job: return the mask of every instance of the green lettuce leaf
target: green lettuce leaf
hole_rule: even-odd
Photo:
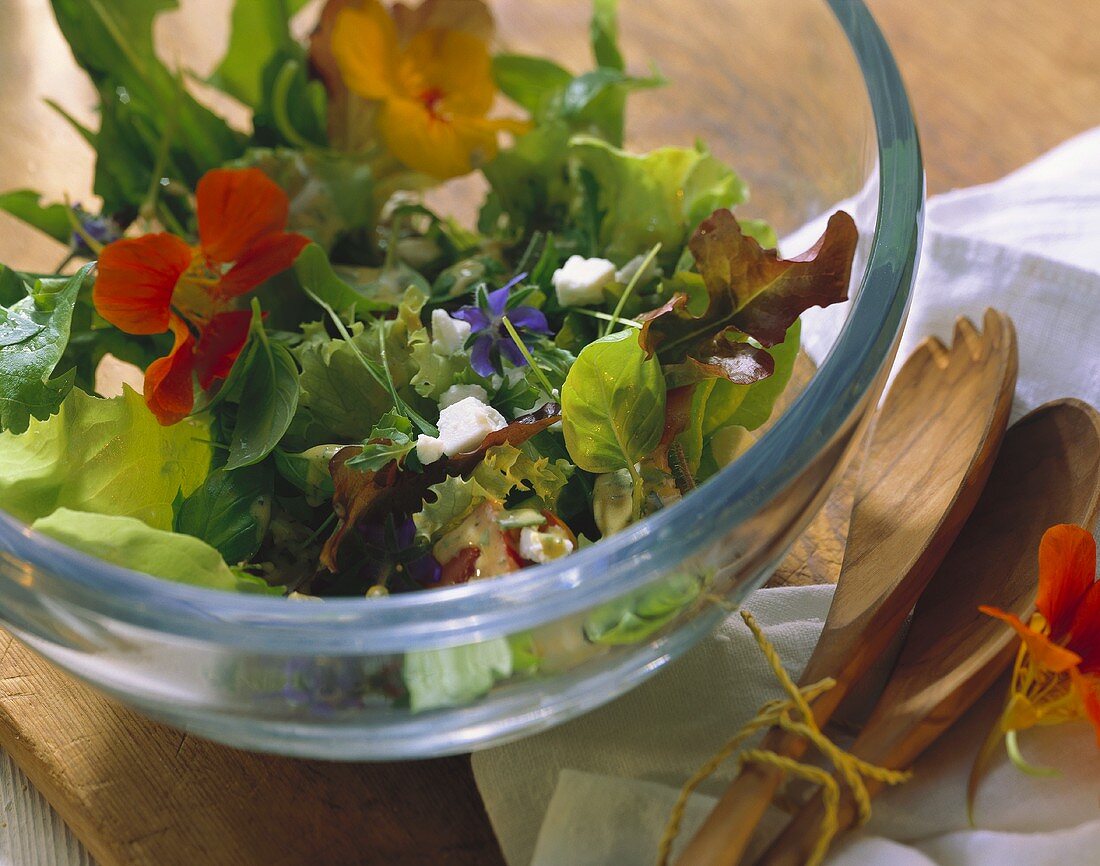
[[[412,516],[416,530],[416,537],[425,543],[431,543],[456,527],[479,505],[492,496],[475,478],[464,478],[460,476],[452,476],[428,487],[429,496],[426,497],[422,509]]]
[[[173,503],[179,495],[188,496],[203,483],[209,472],[212,455],[208,422],[192,418],[169,427],[161,427],[140,395],[127,387],[119,398],[101,399],[73,389],[61,404],[58,414],[44,421],[34,420],[25,434],[0,433],[0,507],[28,523],[62,508],[136,518],[156,529],[171,530],[173,523]]]
[[[515,490],[530,492],[541,501],[546,508],[552,510],[559,494],[568,482],[574,468],[568,461],[541,456],[528,442],[519,448],[510,444],[497,445],[488,449],[482,461],[474,471],[473,478],[490,495],[502,501]]]
[[[175,531],[198,538],[215,548],[226,562],[237,563],[249,560],[259,549],[270,523],[274,490],[274,474],[269,462],[236,470],[218,469],[210,474],[205,483],[182,502],[175,519]]]
[[[27,295],[7,308],[0,307],[0,431],[26,432],[31,419],[45,420],[58,411],[62,401],[73,385],[75,372],[71,370],[56,378],[50,378],[64,353],[69,339],[74,309],[78,295],[93,266],[88,264],[72,277],[39,279],[32,287],[21,284]],[[13,271],[4,270],[6,286],[14,291],[17,276]]]
[[[72,227],[66,206],[58,203],[47,205],[41,204],[41,194],[31,190],[23,189],[0,194],[0,209],[7,212],[62,243],[68,245],[72,234]]]
[[[512,650],[506,638],[497,638],[479,643],[443,649],[408,652],[404,657],[403,679],[408,690],[411,709],[413,713],[437,708],[467,704],[488,692],[496,682],[511,677],[514,668]]]
[[[628,329],[597,340],[583,349],[572,366],[561,390],[562,422],[565,441],[571,458],[583,470],[595,473],[606,473],[626,468],[634,473],[634,464],[657,447],[664,427],[666,388],[660,365],[655,358],[648,357],[640,346],[634,329]]]
[[[703,148],[662,147],[642,155],[630,154],[596,138],[578,135],[571,140],[569,150],[570,172],[578,187],[587,180],[596,192],[594,205],[600,216],[597,253],[621,265],[658,243],[663,244],[659,260],[666,265],[674,265],[694,228],[715,209],[728,207],[746,200],[746,186],[733,171]],[[581,198],[574,202],[574,216],[580,219]]]
[[[216,549],[192,536],[152,528],[140,520],[131,517],[83,512],[60,508],[52,514],[34,521],[32,529],[84,553],[97,557],[113,564],[175,582],[213,589],[239,592],[281,594],[282,588],[271,587],[258,578],[230,569]]]

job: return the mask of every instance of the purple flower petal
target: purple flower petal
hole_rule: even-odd
[[[442,574],[441,564],[431,554],[427,554],[408,563],[406,567],[410,578],[422,585],[436,584],[440,581]]]
[[[398,549],[403,550],[411,547],[415,539],[416,529],[413,518],[409,517],[396,527],[396,536]]]
[[[464,321],[470,324],[473,333],[477,333],[484,330],[489,327],[491,323],[489,317],[479,308],[475,306],[465,306],[450,314],[453,318]]]
[[[505,311],[511,287],[511,283],[488,294],[488,304],[493,316],[499,318]]]
[[[550,331],[546,317],[543,312],[533,307],[523,305],[508,311],[507,317],[518,331],[522,329],[548,335]]]
[[[494,346],[494,339],[490,333],[482,333],[475,341],[472,348],[470,362],[475,372],[484,377],[490,377],[496,370],[492,360],[492,350]]]
[[[503,289],[509,291],[528,276],[526,271],[515,276],[506,283]]]
[[[516,367],[522,367],[527,365],[527,361],[523,354],[515,343],[510,337],[500,342],[500,349],[503,355]]]

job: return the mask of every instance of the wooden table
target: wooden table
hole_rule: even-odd
[[[1093,0],[964,0],[868,0],[900,60],[919,117],[930,192],[994,180],[1074,134],[1100,123],[1100,4]],[[495,864],[502,861],[473,783],[467,759],[459,758],[398,765],[332,765],[271,759],[220,749],[240,782],[237,811],[205,816],[205,823],[180,844],[195,844],[193,855],[171,861],[249,864],[265,834],[264,825],[327,807],[362,829],[361,863]],[[162,815],[176,797],[194,814],[204,793],[200,786],[158,783],[158,762],[193,753],[197,775],[212,758],[210,748],[196,747],[178,733],[143,722],[119,707],[108,711],[114,721],[80,749],[72,749],[71,719],[58,718],[52,732],[65,753],[61,762],[28,740],[11,711],[23,694],[40,694],[58,676],[13,642],[0,656],[0,683],[16,670],[22,684],[0,692],[0,728],[13,754],[104,863],[167,863],[156,828],[141,814],[117,821],[119,792],[144,791]],[[75,135],[39,102],[43,94],[59,97],[68,105],[91,104],[91,89],[76,71],[43,0],[5,0],[0,6],[0,31],[6,36],[0,57],[0,187],[33,186],[51,193],[86,190],[93,162]],[[846,504],[842,493],[798,552],[801,570],[788,570],[787,580],[821,579],[837,572]],[[52,262],[59,258],[57,246],[0,215],[0,260]],[[304,773],[318,779],[323,800],[293,805],[273,804],[249,784],[280,781]],[[111,762],[110,786],[74,794],[65,774],[97,761]],[[583,21],[588,0],[502,0],[554,7],[564,20]],[[110,753],[137,724],[158,746],[144,754]],[[326,853],[324,828],[297,821],[316,862],[335,863]],[[207,47],[200,32],[184,31],[172,34],[182,56],[202,56]],[[349,784],[375,793],[361,802],[340,801]],[[209,833],[222,834],[218,857],[211,860]],[[100,698],[73,684],[81,701],[98,702]],[[103,848],[95,840],[114,835],[119,843]],[[189,0],[216,9],[221,0]],[[305,863],[287,854],[279,863]]]

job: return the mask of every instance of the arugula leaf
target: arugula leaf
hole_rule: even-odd
[[[441,649],[414,651],[405,654],[402,676],[409,693],[410,709],[414,713],[442,707],[466,705],[488,692],[496,681],[509,678],[513,672],[513,655],[508,640],[502,637],[475,644]]]
[[[282,588],[269,586],[262,579],[229,569],[216,549],[192,536],[153,528],[132,517],[81,512],[62,507],[50,515],[36,520],[32,525],[32,529],[75,549],[113,564],[175,582],[217,590],[252,593],[281,594]]]
[[[0,210],[5,211],[62,243],[68,245],[72,234],[72,228],[66,206],[58,203],[47,205],[41,203],[41,194],[29,189],[23,189],[0,194]]]
[[[576,136],[569,143],[570,172],[577,184],[584,177],[590,177],[596,192],[595,209],[602,214],[598,237],[598,253],[621,265],[660,242],[662,246],[660,261],[665,267],[675,264],[689,235],[701,220],[717,208],[729,207],[745,200],[747,192],[745,185],[733,171],[703,148],[663,147],[641,155],[633,155],[591,136]],[[576,199],[573,206],[574,218],[579,218],[583,201]]]
[[[372,430],[360,453],[348,461],[346,465],[362,470],[378,472],[391,462],[403,464],[406,458],[416,447],[414,428],[412,422],[393,410],[382,416]]]
[[[215,548],[226,562],[237,563],[249,560],[259,549],[270,523],[275,476],[269,463],[262,463],[235,470],[218,469],[210,474],[204,484],[183,501],[175,518],[175,531],[198,538]]]
[[[561,390],[563,432],[568,451],[575,464],[587,472],[606,473],[626,468],[634,474],[634,464],[657,447],[664,425],[666,391],[663,374],[656,358],[647,357],[632,328],[598,339],[583,349],[572,366]]]
[[[163,428],[149,410],[140,394],[125,386],[122,396],[104,400],[73,389],[62,403],[58,414],[44,421],[33,421],[25,434],[0,433],[0,506],[27,523],[49,514],[59,507],[138,518],[154,528],[170,530],[173,522],[173,503],[179,493],[188,497],[207,477],[212,457],[209,423],[193,418]]]
[[[225,468],[231,470],[258,463],[274,450],[288,429],[297,409],[301,390],[298,368],[291,353],[284,345],[270,341],[257,318],[254,322],[255,334],[246,358],[237,363],[245,363],[239,403],[240,407],[230,441],[229,455]]]
[[[764,250],[757,241],[743,234],[733,214],[723,208],[702,222],[689,244],[708,293],[707,309],[697,316],[687,309],[686,299],[682,294],[644,320],[641,342],[648,352],[656,351],[664,363],[679,361],[729,328],[736,328],[767,347],[779,344],[800,314],[812,306],[826,306],[846,300],[858,233],[853,219],[841,210],[831,216],[823,237],[807,253],[790,260],[780,259],[776,250]]]
[[[76,299],[93,266],[88,264],[72,277],[39,279],[32,287],[23,286],[27,296],[7,308],[0,307],[0,429],[18,433],[26,431],[32,417],[45,420],[58,411],[62,401],[73,385],[75,374],[72,370],[54,379],[50,377],[65,351],[69,336]],[[6,271],[12,279],[15,272]]]
[[[162,140],[168,142],[167,172],[192,189],[205,170],[221,165],[242,153],[244,138],[184,90],[178,78],[156,57],[152,31],[154,19],[162,12],[178,7],[174,0],[51,0],[57,22],[75,57],[100,92],[103,124],[94,141],[98,152],[95,191],[104,197],[106,210],[115,211],[126,205],[138,207],[147,192]],[[117,197],[127,185],[121,181],[127,177],[137,180],[122,201]],[[123,140],[128,144],[122,151],[113,145]]]
[[[290,20],[305,4],[308,0],[236,0],[233,6],[229,44],[225,54],[207,82],[254,108],[259,104],[261,95],[261,73],[279,49],[298,47],[289,29]]]
[[[618,44],[617,0],[593,0],[593,14],[590,26],[590,38],[594,60],[598,66],[621,71],[625,66]]]

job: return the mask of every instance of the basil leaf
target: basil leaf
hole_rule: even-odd
[[[258,550],[270,523],[274,478],[273,470],[268,462],[235,470],[217,469],[209,475],[204,484],[182,503],[175,521],[175,531],[196,537],[217,549],[227,563],[238,563],[250,559]]]
[[[44,421],[56,413],[75,380],[75,370],[53,379],[49,379],[64,353],[69,337],[74,309],[80,289],[93,265],[87,265],[71,278],[41,278],[30,288],[23,284],[26,296],[7,308],[0,307],[0,429],[18,433],[26,432],[32,416]]]
[[[266,340],[266,335],[260,334],[259,342],[246,360],[248,364],[243,381],[236,422],[230,442],[230,450],[225,469],[236,469],[258,463],[271,453],[284,435],[297,409],[300,390],[298,367],[286,346]]]
[[[632,328],[608,336],[587,345],[573,364],[562,388],[561,398],[563,433],[570,456],[581,469],[598,474],[625,468],[633,469],[634,464],[657,446],[663,430],[665,410],[666,388],[660,365],[655,357],[647,358]]]

